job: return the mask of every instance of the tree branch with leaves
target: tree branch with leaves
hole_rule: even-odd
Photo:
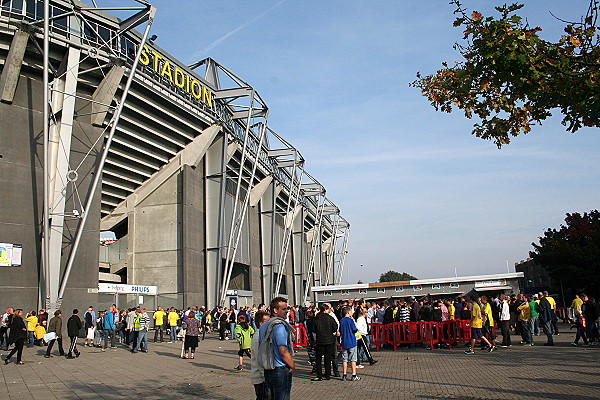
[[[583,126],[600,127],[600,38],[598,26],[599,0],[590,0],[588,10],[579,23],[562,21],[567,24],[559,41],[554,44],[539,37],[540,27],[531,27],[516,12],[523,8],[522,4],[503,5],[495,8],[500,14],[499,18],[485,17],[478,11],[468,12],[458,0],[453,0],[457,17],[453,25],[464,29],[464,44],[457,43],[453,46],[465,59],[451,66],[444,62],[443,67],[434,74],[423,76],[419,73],[411,86],[420,88],[422,93],[437,111],[451,112],[454,107],[462,110],[468,119],[476,118],[472,135],[492,141],[499,147],[509,143],[511,138],[531,131],[532,125],[539,124],[552,115],[551,110],[558,108],[563,116],[562,123],[569,132],[575,132]]]

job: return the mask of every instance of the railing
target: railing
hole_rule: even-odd
[[[408,322],[398,322],[385,325],[377,323],[369,324],[370,332],[370,344],[375,347],[376,351],[380,351],[381,347],[385,345],[390,345],[395,352],[398,346],[410,344],[426,344],[433,350],[436,344],[441,343],[445,344],[450,348],[458,342],[467,342],[471,340],[471,330],[470,321],[466,320],[452,320],[443,322],[428,322],[424,321]],[[308,342],[304,325],[292,325],[295,330],[294,348],[306,346]],[[491,328],[495,338],[496,335],[496,328],[495,326]]]

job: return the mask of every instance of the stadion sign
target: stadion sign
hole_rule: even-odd
[[[212,90],[199,82],[195,77],[191,76],[172,62],[154,50],[145,45],[141,53],[140,64],[152,68],[153,73],[159,77],[164,79],[168,79],[177,89],[190,94],[196,99],[207,105],[208,107],[212,108],[214,94]]]
[[[119,284],[103,283],[99,283],[98,290],[99,293],[115,293],[132,294],[145,295],[143,294],[152,295],[157,295],[157,286],[133,285]]]

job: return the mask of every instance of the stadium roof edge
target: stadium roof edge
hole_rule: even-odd
[[[524,277],[524,272],[516,272],[514,273],[508,273],[484,275],[466,276],[428,279],[392,282],[357,284],[339,285],[319,286],[315,286],[310,289],[314,292],[358,289],[378,287],[386,287],[403,286],[428,284],[445,283],[473,281],[479,281],[499,279],[516,279]]]

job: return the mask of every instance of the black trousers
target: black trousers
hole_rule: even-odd
[[[24,343],[26,339],[24,338],[18,338],[14,344],[14,348],[11,351],[6,358],[6,360],[9,360],[16,352],[17,354],[17,362],[20,362],[22,357]]]
[[[324,355],[325,369],[325,377],[328,378],[331,376],[332,369],[332,364],[336,356],[336,344],[335,343],[331,344],[327,344],[325,345],[317,344],[315,349],[316,351],[316,370],[318,379],[323,377],[322,365],[323,357]]]
[[[160,333],[160,342],[164,342],[164,337],[163,339],[164,331],[164,326],[162,325],[158,325],[160,326],[155,326],[155,331],[154,340],[154,344],[155,342],[156,344],[159,333]]]
[[[6,345],[6,350],[8,347],[8,336],[7,334],[8,330],[8,326],[4,327],[1,327],[0,330],[0,347],[4,348],[4,345]]]
[[[55,342],[58,342],[59,355],[62,356],[65,354],[63,347],[62,338],[63,337],[58,337],[55,339],[51,340],[48,344],[47,350],[46,352],[46,356],[50,356],[51,354],[52,348]]]
[[[77,336],[70,336],[70,345],[69,349],[68,356],[72,356],[74,352],[76,355],[80,353],[79,352],[77,349]]]
[[[510,320],[501,320],[500,323],[501,333],[503,338],[502,342],[502,346],[510,346],[511,344],[510,329]]]
[[[271,398],[270,392],[264,382],[263,382],[259,384],[254,384],[255,393],[256,397],[256,400],[270,400]]]

